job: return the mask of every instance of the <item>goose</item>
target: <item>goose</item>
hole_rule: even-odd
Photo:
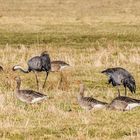
[[[140,100],[131,98],[129,97],[124,96],[120,96],[118,97],[117,97],[114,99],[112,101],[108,106],[109,109],[117,110],[124,111],[132,110],[134,108],[140,106]]]
[[[63,76],[64,78],[62,71],[67,68],[71,66],[69,64],[65,62],[60,60],[55,60],[57,61],[51,61],[51,72],[60,72],[60,78],[59,85],[61,85],[63,80]]]
[[[100,101],[95,99],[91,97],[84,97],[84,91],[85,89],[83,84],[80,84],[80,89],[79,94],[77,98],[78,98],[78,102],[79,104],[83,109],[90,110],[93,108],[96,109],[101,109],[106,107],[107,103],[105,102]]]
[[[60,60],[55,60],[57,61],[51,61],[51,72],[56,72],[61,71],[68,67],[70,67],[70,65],[69,64],[65,62]]]
[[[16,90],[16,96],[20,101],[30,104],[34,103],[39,102],[47,98],[47,95],[45,95],[41,93],[31,90],[21,90],[20,88],[21,82],[21,78],[19,77],[15,77],[16,83],[17,83]]]

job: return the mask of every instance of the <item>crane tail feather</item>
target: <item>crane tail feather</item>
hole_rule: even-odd
[[[135,80],[132,78],[128,78],[130,79],[126,80],[126,83],[125,83],[128,88],[131,92],[133,94],[137,93],[136,92],[136,87]]]

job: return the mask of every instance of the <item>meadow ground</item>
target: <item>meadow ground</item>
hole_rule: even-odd
[[[139,68],[140,62],[140,2],[137,0],[100,0],[102,1],[92,0],[87,1],[79,0],[76,1],[72,0],[25,0],[21,1],[15,0],[1,0],[0,9],[0,63],[4,68],[4,72],[0,73],[1,80],[0,81],[0,139],[8,140],[23,139],[31,140],[36,139],[49,139],[54,140],[58,139],[85,140],[111,140],[115,139],[120,140],[140,140],[140,107],[128,112],[124,112],[105,110],[93,110],[88,112],[81,109],[77,103],[77,96],[79,88],[78,82],[81,81],[86,85],[86,96],[92,96],[98,99],[109,103],[116,95],[117,90],[106,84],[107,77],[100,73],[104,68],[120,66],[129,70],[135,77],[137,85],[137,91],[135,95],[127,94],[131,97],[140,99],[140,72]],[[46,50],[48,51],[52,60],[64,60],[72,66],[70,69],[64,71],[64,76],[63,87],[59,88],[58,83],[60,77],[59,73],[50,73],[45,89],[41,88],[44,78],[45,73],[39,73],[40,86],[40,91],[49,96],[49,99],[37,105],[27,105],[17,100],[14,95],[14,92],[16,84],[14,80],[15,76],[19,75],[22,80],[22,89],[32,89],[36,90],[35,78],[33,73],[27,74],[12,71],[12,65],[19,64],[27,68],[27,63],[28,59]],[[124,89],[121,87],[121,93],[124,94]]]

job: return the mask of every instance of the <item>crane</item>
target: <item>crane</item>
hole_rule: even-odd
[[[28,61],[27,66],[28,64],[28,68],[26,70],[21,67],[20,65],[16,65],[13,67],[13,71],[18,70],[22,71],[20,72],[28,73],[32,71],[34,72],[36,79],[37,87],[39,90],[39,83],[38,79],[37,72],[40,72],[45,71],[46,72],[46,76],[43,86],[44,89],[45,85],[49,72],[51,69],[51,63],[49,55],[47,51],[43,51],[45,52],[42,52],[40,56],[37,56],[33,57],[29,60]]]
[[[104,69],[101,73],[105,74],[109,77],[108,82],[110,85],[111,83],[113,87],[117,87],[118,91],[118,96],[120,96],[120,92],[119,87],[121,85],[123,85],[125,89],[125,97],[127,93],[127,88],[132,92],[130,93],[135,93],[136,91],[136,85],[134,77],[126,70],[124,68],[118,67],[114,67],[116,68],[109,68],[105,70]]]

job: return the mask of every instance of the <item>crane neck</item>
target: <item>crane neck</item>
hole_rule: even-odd
[[[25,73],[29,73],[29,69],[26,69],[26,70],[22,68],[23,67],[16,65],[18,66],[16,66],[12,69],[16,70],[20,70],[20,71]]]

